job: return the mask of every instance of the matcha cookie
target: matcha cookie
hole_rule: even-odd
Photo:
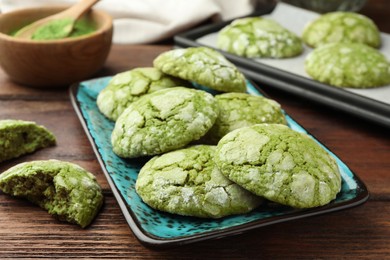
[[[118,156],[128,158],[159,154],[183,147],[192,141],[198,140],[202,136],[212,127],[218,115],[219,110],[216,102],[213,96],[205,91],[181,87],[175,87],[157,91],[142,97],[131,105],[121,114],[116,122],[111,139],[113,150]]]
[[[18,157],[25,154],[31,153],[39,149],[55,145],[56,141],[55,136],[44,127],[39,125],[34,122],[18,120],[0,120],[0,162],[14,158]]]
[[[215,145],[223,136],[232,131],[239,128],[261,123],[274,123],[287,124],[286,120],[280,106],[276,101],[260,96],[256,96],[245,93],[226,93],[215,96],[220,110],[219,116],[213,126],[203,139]]]
[[[228,179],[220,173],[213,160],[215,150],[214,146],[199,145],[167,153],[153,158],[144,165],[139,174],[136,183],[136,191],[145,203],[154,208],[163,211],[176,214],[206,218],[219,218],[230,215],[247,213],[257,207],[262,202],[262,198],[258,197],[242,188]]]
[[[278,124],[260,124],[238,129],[224,136],[217,146],[215,162],[220,171],[231,180],[248,190],[271,201],[297,208],[310,208],[324,205],[335,199],[341,188],[341,178],[337,164],[334,158],[315,141],[307,135],[293,130],[286,126]]]
[[[111,79],[109,83],[99,94],[97,98],[97,105],[100,111],[109,119],[115,121],[125,108],[129,106],[133,102],[142,96],[161,89],[178,86],[190,86],[189,82],[167,75],[163,73],[155,68],[138,68],[123,72],[116,75]]]
[[[38,205],[60,220],[78,224],[83,228],[89,225],[97,214],[103,203],[103,196],[102,191],[94,176],[76,164],[55,160],[48,160],[44,161],[33,161],[19,164],[9,169],[0,175],[0,189],[5,193],[15,196],[25,198],[33,203]]]
[[[237,19],[230,24],[223,28],[218,34],[217,43],[217,47],[225,51],[241,56],[251,58],[286,58],[296,56],[302,53],[303,49],[302,42],[299,37],[282,26],[277,22],[270,19],[259,17],[249,17],[245,18]]]
[[[306,58],[305,63],[305,70],[312,78],[323,83],[339,87],[360,88],[368,88],[386,85],[390,83],[390,64],[384,55],[377,50],[366,45],[357,43],[334,43],[321,46],[312,51]]]
[[[204,47],[190,47],[192,48],[180,49],[176,49],[162,53],[153,62],[155,67],[167,74],[190,81],[191,81],[212,89],[223,92],[246,92],[246,83],[245,78],[239,70],[220,53],[210,48]]]
[[[343,12],[339,11],[337,12],[333,12],[322,15],[316,19],[307,24],[303,31],[302,40],[309,46],[314,47],[314,48],[327,43],[348,42],[353,42],[365,44],[375,48],[378,48],[381,44],[380,32],[374,22],[369,18],[360,14],[352,12]]]

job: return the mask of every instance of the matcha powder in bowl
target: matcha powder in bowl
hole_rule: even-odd
[[[32,40],[50,40],[61,39],[71,37],[75,37],[91,33],[96,30],[96,26],[90,19],[83,18],[76,21],[73,29],[69,35],[66,30],[63,29],[72,25],[74,21],[71,19],[63,19],[55,20],[37,29],[32,36]]]

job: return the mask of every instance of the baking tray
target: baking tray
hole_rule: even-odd
[[[304,45],[304,52],[299,56],[293,58],[283,59],[253,59],[245,58],[219,50],[223,55],[232,62],[248,77],[259,83],[282,90],[287,92],[322,104],[348,113],[381,125],[390,128],[390,85],[371,89],[362,89],[340,88],[321,83],[311,79],[306,73],[303,66],[305,57],[312,49]],[[278,3],[275,8],[268,8],[263,10],[263,13],[257,13],[251,16],[260,16],[268,17],[277,21],[286,28],[294,32],[298,35],[301,35],[304,27],[308,22],[319,16],[319,14],[283,3]],[[175,36],[174,41],[176,46],[181,48],[190,47],[207,46],[218,50],[216,46],[216,38],[218,31],[224,27],[233,20],[223,22],[199,27]],[[390,35],[385,33],[381,33],[382,41],[381,52],[390,60]]]
[[[308,209],[294,209],[289,207],[264,204],[249,213],[216,219],[205,219],[175,215],[153,209],[146,205],[137,194],[135,190],[135,184],[139,171],[148,158],[123,159],[115,155],[112,149],[110,138],[115,123],[106,118],[99,110],[96,104],[97,95],[108,83],[111,77],[103,77],[74,84],[70,89],[70,97],[74,108],[95,152],[107,180],[126,220],[130,228],[139,241],[146,246],[154,248],[164,248],[240,234],[249,230],[266,226],[350,208],[364,203],[369,198],[369,193],[364,183],[334,154],[324,146],[327,151],[336,159],[342,176],[342,188],[336,199],[324,206]],[[289,127],[297,131],[309,134],[314,140],[318,141],[288,115],[285,114]],[[248,81],[247,85],[248,93],[255,95],[264,95],[260,88]]]

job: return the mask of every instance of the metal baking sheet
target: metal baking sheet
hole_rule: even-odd
[[[304,70],[304,61],[307,55],[312,49],[304,45],[304,52],[299,56],[293,58],[283,59],[251,59],[242,57],[222,51],[219,51],[239,67],[244,74],[256,81],[320,103],[343,111],[390,128],[390,85],[376,88],[364,89],[340,88],[321,83],[311,79]],[[308,22],[319,16],[319,14],[283,3],[278,3],[275,8],[270,8],[259,14],[254,14],[271,18],[277,21],[286,28],[294,32],[298,35],[301,35],[304,27]],[[177,47],[184,47],[207,46],[217,49],[216,42],[218,31],[231,22],[231,20],[226,22],[200,27],[176,36],[174,40]],[[390,34],[381,33],[382,45],[379,50],[390,60]]]

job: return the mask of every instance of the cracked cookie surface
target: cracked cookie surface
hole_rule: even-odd
[[[113,150],[119,157],[132,158],[159,154],[183,147],[193,141],[197,140],[205,134],[213,125],[218,115],[219,111],[217,104],[213,96],[205,91],[180,87],[175,87],[157,91],[148,95],[144,96],[129,106],[121,115],[116,122],[111,138]]]
[[[217,43],[217,47],[225,51],[241,56],[249,58],[285,58],[297,56],[302,53],[303,49],[302,42],[299,37],[282,26],[277,22],[271,19],[260,17],[249,17],[245,18],[237,19],[230,24],[224,27],[218,34]]]
[[[335,86],[339,87],[362,88],[366,88],[377,87],[390,84],[390,63],[382,53],[375,49],[366,45],[357,43],[331,43],[319,47],[312,51],[305,59],[305,70],[315,80]]]
[[[278,124],[259,124],[252,126],[238,129],[224,136],[218,144],[215,159],[216,165],[226,177],[250,191],[271,201],[297,208],[307,208],[321,206],[326,204],[333,200],[341,189],[341,178],[336,160],[308,135],[294,131],[286,126]]]
[[[95,217],[103,204],[103,196],[101,188],[97,182],[95,176],[77,165],[72,163],[55,160],[47,160],[43,161],[34,161],[22,163],[15,166],[0,174],[0,189],[5,193],[15,196],[25,198],[46,210],[52,215],[60,220],[78,224],[83,228],[89,225]]]
[[[197,145],[183,149],[174,151],[158,156],[154,157],[144,165],[139,174],[136,184],[136,190],[145,203],[156,209],[176,214],[206,218],[219,218],[230,215],[247,213],[261,204],[263,199],[251,193],[242,188],[222,175],[216,166],[213,159],[215,151],[215,146]]]
[[[153,61],[154,66],[167,74],[190,81],[195,82],[208,88],[223,92],[246,92],[246,83],[244,75],[237,69],[235,65],[230,62],[220,53],[208,47],[189,47],[191,48],[180,49],[176,49],[162,53]]]
[[[302,34],[302,40],[309,46],[314,48],[327,43],[346,42],[353,42],[365,44],[375,48],[378,48],[381,44],[380,32],[374,22],[369,18],[361,14],[350,12],[343,12],[339,11],[325,14],[310,22],[306,25]]]
[[[55,145],[56,142],[55,137],[51,132],[44,127],[36,124],[35,122],[19,120],[10,120],[0,120],[0,162],[14,158],[18,157],[25,154],[31,153],[39,149]]]
[[[232,131],[239,128],[261,123],[274,123],[287,124],[285,117],[280,106],[276,101],[260,96],[256,96],[245,93],[223,93],[225,94],[216,95],[215,98],[219,106],[220,112],[212,128],[207,133],[203,139],[208,141],[212,144],[216,144],[223,136]]]
[[[189,82],[179,79],[163,73],[155,68],[144,67],[146,68],[138,68],[117,74],[111,79],[109,83],[99,94],[97,98],[97,105],[100,111],[108,118],[114,122],[118,117],[130,104],[138,99],[142,96],[165,88],[180,86],[190,86]]]

